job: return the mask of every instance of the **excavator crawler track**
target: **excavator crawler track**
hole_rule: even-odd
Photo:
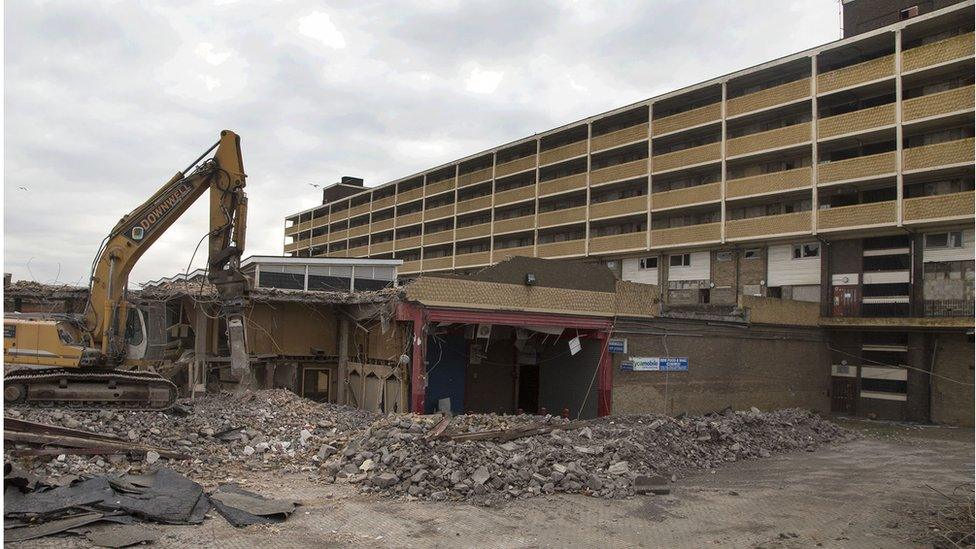
[[[97,409],[166,410],[174,405],[178,393],[176,385],[158,374],[150,372],[99,370],[80,370],[56,368],[19,369],[8,372],[4,377],[4,404],[79,409]]]

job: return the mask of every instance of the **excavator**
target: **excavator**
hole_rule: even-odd
[[[128,275],[138,260],[197,199],[210,190],[210,215],[207,278],[216,290],[217,314],[225,320],[232,372],[240,374],[248,368],[243,315],[250,283],[239,269],[245,242],[247,201],[244,191],[245,177],[239,135],[224,129],[218,141],[185,169],[177,173],[146,201],[122,218],[101,243],[92,267],[87,304],[81,316],[25,315],[4,315],[4,403],[91,409],[115,408],[161,410],[171,408],[179,394],[176,385],[141,363],[146,322],[142,311],[127,302]]]

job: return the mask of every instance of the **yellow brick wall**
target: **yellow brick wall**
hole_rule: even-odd
[[[361,247],[352,248],[348,250],[348,257],[361,257],[367,255],[368,251],[368,246],[359,246]]]
[[[464,227],[458,227],[456,230],[456,239],[460,240],[464,239],[475,238],[490,235],[490,223],[484,223],[482,224]]]
[[[425,211],[424,216],[425,220],[433,220],[450,216],[454,214],[455,205],[454,203],[429,209]]]
[[[441,244],[453,241],[454,235],[452,230],[439,231],[441,232],[425,234],[424,237],[424,245],[432,245]]]
[[[395,220],[396,227],[402,227],[412,225],[421,222],[422,218],[422,212],[416,212],[411,214],[401,215],[396,217]]]
[[[539,154],[539,164],[544,165],[549,164],[563,160],[587,154],[587,140],[572,143],[548,150],[544,151]]]
[[[823,138],[852,133],[882,126],[893,125],[895,121],[895,104],[887,104],[839,115],[828,117],[818,120],[818,138]]]
[[[970,85],[947,91],[915,98],[904,101],[902,114],[904,121],[909,121],[967,109],[972,110],[974,106],[974,86]]]
[[[361,215],[370,211],[370,203],[367,203],[356,206],[349,208],[349,217],[355,217]]]
[[[526,156],[503,164],[498,164],[495,169],[495,178],[500,177],[534,168],[536,164],[536,155]]]
[[[730,157],[762,150],[810,141],[811,137],[811,123],[803,123],[727,140],[726,147],[726,155]]]
[[[421,236],[414,236],[395,240],[395,250],[402,250],[414,248],[421,246]]]
[[[345,240],[348,236],[348,230],[336,230],[338,231],[333,231],[328,234],[328,241],[333,242],[341,240]]]
[[[721,200],[721,183],[712,183],[702,185],[670,191],[652,193],[651,198],[652,210],[656,210],[686,205]]]
[[[586,205],[554,211],[541,213],[538,216],[538,223],[540,227],[569,223],[573,222],[582,221],[586,218]]]
[[[616,200],[590,205],[590,217],[591,219],[645,212],[647,208],[647,196],[644,195],[620,200]]]
[[[591,147],[591,151],[598,151],[636,141],[647,139],[648,133],[648,124],[645,123],[625,128],[592,138]]]
[[[825,183],[853,179],[891,173],[895,172],[895,165],[896,157],[894,152],[889,152],[822,164],[818,164],[818,183]]]
[[[935,196],[905,199],[903,205],[903,214],[905,221],[913,221],[929,219],[938,219],[962,216],[974,216],[974,201],[976,197],[973,191],[966,192]]]
[[[804,167],[795,169],[737,179],[727,180],[726,185],[726,194],[728,198],[733,198],[788,190],[811,186],[811,167]]]
[[[378,211],[388,207],[394,205],[395,201],[395,196],[389,196],[383,198],[377,199],[372,202],[372,211]]]
[[[456,267],[462,267],[487,264],[491,262],[490,251],[486,251],[484,252],[479,252],[467,254],[461,254],[455,255],[454,263]]]
[[[716,241],[720,240],[721,234],[721,223],[709,223],[705,224],[683,227],[653,230],[651,232],[651,246],[656,247],[695,243]]]
[[[458,186],[461,187],[489,180],[492,175],[492,168],[489,167],[469,173],[458,176]]]
[[[793,213],[777,215],[756,217],[747,219],[731,220],[726,221],[726,238],[729,239],[811,231],[810,211]]]
[[[585,240],[574,240],[569,241],[541,244],[537,245],[539,257],[556,257],[576,255],[583,255],[585,252]]]
[[[948,142],[905,149],[903,153],[903,170],[912,170],[974,161],[974,138],[967,138]]]
[[[894,55],[892,54],[818,75],[818,92],[821,93],[883,78],[894,74]]]
[[[721,153],[721,144],[716,142],[669,153],[654,156],[652,161],[653,169],[655,173],[663,171],[706,162],[710,161],[719,160]]]
[[[377,232],[381,232],[393,228],[394,224],[394,219],[390,218],[385,220],[377,221],[370,223],[370,231],[373,233]]]
[[[591,185],[598,184],[631,177],[635,177],[647,174],[647,159],[642,159],[592,171],[590,177],[590,181]]]
[[[370,255],[388,253],[393,251],[393,241],[385,241],[387,242],[376,243],[370,244]]]
[[[649,284],[643,284],[630,281],[618,280],[616,286],[616,314],[622,316],[634,316],[649,317],[658,316],[660,297],[658,286]]]
[[[646,247],[647,241],[647,234],[644,230],[642,232],[608,236],[596,237],[590,239],[589,251],[591,254],[638,249],[642,249]]]
[[[457,202],[456,207],[457,213],[464,213],[486,208],[491,206],[492,200],[491,195]]]
[[[406,261],[399,267],[398,272],[399,274],[414,273],[421,271],[422,263],[419,259],[414,261]]]
[[[542,182],[539,185],[539,195],[543,196],[571,190],[586,188],[587,175],[582,173]]]
[[[437,270],[451,269],[453,264],[453,259],[450,255],[446,257],[442,257],[423,260],[423,270],[426,272]]]
[[[892,223],[896,223],[896,201],[885,201],[876,203],[864,204],[817,210],[817,225],[820,230],[836,228],[865,226]]]
[[[902,71],[906,72],[968,56],[974,55],[974,33],[968,33],[937,42],[902,51]]]
[[[809,96],[811,87],[810,78],[804,78],[799,80],[787,83],[728,100],[726,110],[728,116],[734,116],[767,107],[801,99]]]
[[[719,120],[721,116],[721,103],[715,103],[713,104],[704,106],[669,116],[653,120],[652,129],[654,135],[659,135]]]
[[[404,287],[407,299],[431,306],[449,306],[503,310],[550,312],[603,316],[612,316],[616,309],[615,293],[475,281],[462,279],[431,277],[421,277]]]
[[[416,200],[422,197],[424,190],[422,186],[417,188],[413,189],[403,192],[396,194],[396,200],[397,204],[402,204]]]
[[[806,302],[773,298],[739,295],[739,306],[747,310],[750,323],[778,325],[811,326],[817,326],[820,318],[820,304],[815,302]]]
[[[369,234],[370,230],[368,224],[352,228],[348,230],[348,234],[349,238],[352,238]]]
[[[524,230],[533,229],[535,224],[535,217],[531,215],[522,217],[499,220],[494,222],[494,233],[500,233]]]
[[[426,196],[432,196],[446,191],[453,190],[455,186],[455,180],[453,177],[446,180],[440,181],[426,185]]]
[[[495,205],[497,206],[516,202],[527,199],[534,198],[535,194],[535,185],[528,185],[530,186],[521,187],[500,192],[495,194]]]

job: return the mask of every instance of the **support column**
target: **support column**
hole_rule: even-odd
[[[187,386],[186,391],[189,398],[194,398],[198,395],[206,392],[207,369],[208,333],[209,320],[201,304],[197,304],[193,307],[195,312],[194,323],[194,360],[188,365]]]
[[[423,414],[425,409],[426,389],[426,322],[424,316],[423,309],[419,306],[407,303],[400,303],[397,308],[396,317],[398,321],[407,321],[412,322],[413,326],[411,333],[411,366],[410,377],[411,381],[410,394],[410,412]]]
[[[348,357],[349,335],[349,321],[343,314],[337,313],[339,334],[337,353],[338,359],[338,371],[336,403],[340,405],[346,404],[346,400],[348,385]]]
[[[610,332],[598,332],[597,337],[601,344],[601,352],[597,375],[597,390],[598,394],[597,411],[597,416],[601,417],[610,415],[612,406],[612,360],[608,348]]]

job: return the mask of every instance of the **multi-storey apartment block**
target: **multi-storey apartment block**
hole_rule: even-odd
[[[286,218],[284,252],[294,256],[402,258],[401,275],[478,269],[516,255],[549,258],[590,258],[607,263],[621,278],[660,285],[666,307],[734,306],[742,294],[821,302],[824,325],[833,330],[836,409],[928,420],[929,388],[928,377],[913,384],[912,364],[923,366],[942,340],[925,329],[956,329],[972,360],[974,172],[974,12],[971,0],[924,13],[904,7],[901,21],[557,128],[372,188],[348,181],[320,206]]]

